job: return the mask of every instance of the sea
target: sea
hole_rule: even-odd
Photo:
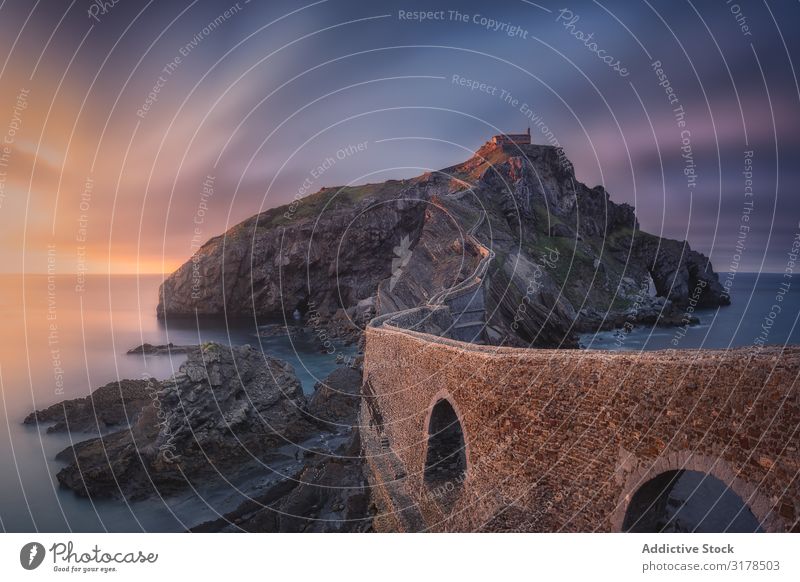
[[[735,273],[731,293],[732,305],[707,309],[687,309],[685,314],[697,318],[699,323],[686,326],[666,327],[643,326],[635,327],[628,333],[621,330],[602,331],[596,334],[584,334],[579,339],[580,346],[585,349],[618,350],[633,351],[671,349],[726,349],[736,347],[796,344],[800,343],[800,280],[793,280],[783,274],[767,273]]]
[[[115,379],[153,377],[164,380],[176,371],[185,357],[126,355],[127,350],[143,343],[180,345],[214,341],[230,345],[250,344],[292,364],[307,394],[336,367],[339,357],[352,357],[355,348],[337,344],[335,350],[322,350],[313,332],[260,337],[254,321],[196,320],[171,320],[166,324],[155,317],[157,290],[163,276],[89,276],[81,289],[76,288],[76,278],[68,276],[0,276],[0,468],[0,530],[12,532],[92,532],[181,531],[235,509],[246,497],[269,485],[268,477],[254,475],[240,487],[212,482],[204,489],[171,498],[134,502],[84,499],[60,487],[55,475],[63,465],[54,459],[57,453],[80,438],[66,434],[47,434],[46,428],[22,424],[26,414],[66,399],[84,397],[93,390]],[[637,328],[623,336],[611,331],[580,337],[584,349],[631,350],[726,348],[751,345],[799,343],[800,284],[777,274],[736,273],[732,290],[732,306],[694,311],[700,323],[684,328]]]
[[[84,499],[60,487],[55,475],[64,464],[55,460],[56,453],[88,436],[46,432],[46,426],[23,425],[23,420],[32,410],[45,408],[66,399],[85,397],[95,389],[117,379],[152,377],[163,380],[176,372],[186,355],[158,356],[126,355],[128,350],[144,343],[185,345],[213,341],[228,345],[251,345],[292,364],[306,394],[312,393],[315,383],[325,378],[339,364],[355,355],[355,347],[334,343],[324,344],[314,331],[265,336],[258,333],[256,322],[248,320],[203,319],[169,319],[166,324],[155,317],[161,275],[88,276],[81,287],[75,277],[58,275],[0,275],[0,467],[0,530],[11,532],[94,532],[181,531],[235,509],[242,501],[270,484],[270,475],[251,475],[235,488],[225,483],[208,483],[204,490],[170,498],[138,502]],[[297,324],[291,317],[286,322],[258,321],[258,325]]]

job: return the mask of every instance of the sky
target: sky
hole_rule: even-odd
[[[784,271],[800,219],[799,173],[800,91],[794,66],[800,63],[800,37],[793,33],[800,16],[798,2],[716,1],[550,1],[505,0],[496,2],[230,1],[113,2],[4,0],[0,6],[0,271],[8,273],[168,273],[190,257],[198,244],[254,214],[320,188],[409,177],[464,161],[494,133],[531,130],[534,142],[560,144],[575,166],[577,177],[590,186],[603,184],[614,201],[634,204],[642,230],[681,240],[711,257],[717,271]]]

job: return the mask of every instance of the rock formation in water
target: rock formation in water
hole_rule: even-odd
[[[491,342],[546,347],[575,345],[574,333],[642,322],[676,323],[686,306],[715,306],[729,303],[708,259],[685,243],[642,233],[631,205],[613,203],[602,185],[590,188],[577,181],[571,164],[556,147],[536,145],[499,145],[487,143],[467,162],[409,180],[326,189],[308,197],[254,216],[205,244],[198,253],[165,281],[160,291],[159,316],[227,313],[279,317],[313,310],[321,319],[360,328],[370,316],[424,304],[430,297],[470,277],[488,248],[493,254],[485,279],[486,339]]]
[[[183,354],[198,348],[198,345],[175,345],[171,343],[165,344],[160,344],[154,345],[149,343],[145,343],[130,349],[125,354],[132,355],[158,355],[156,356],[164,355]]]
[[[64,401],[28,415],[24,420],[25,424],[52,424],[48,427],[47,432],[102,433],[112,429],[123,428],[135,423],[143,407],[150,402],[147,380],[120,380],[98,388],[86,397]]]
[[[100,388],[86,398],[66,401],[27,416],[25,423],[57,423],[49,430],[69,430],[72,435],[123,428],[78,443],[59,453],[56,458],[68,464],[56,474],[60,484],[83,497],[141,499],[182,494],[190,490],[202,491],[213,481],[239,485],[252,474],[269,477],[266,491],[232,512],[228,519],[203,525],[204,530],[247,529],[254,531],[362,531],[370,528],[369,497],[361,460],[357,424],[361,377],[358,371],[340,366],[315,387],[314,394],[307,400],[291,365],[247,346],[232,348],[210,343],[189,350],[187,360],[169,380],[122,380]]]
[[[159,382],[151,379],[147,402],[138,414],[138,420],[130,428],[79,443],[59,453],[58,458],[70,463],[56,475],[60,483],[82,495],[146,497],[155,493],[154,488],[162,495],[187,487],[187,480],[236,469],[237,464],[259,460],[282,445],[301,441],[317,431],[302,413],[306,403],[298,380],[289,364],[267,356],[249,346],[230,348],[215,344],[205,344],[198,349],[189,352],[187,360],[172,378]]]

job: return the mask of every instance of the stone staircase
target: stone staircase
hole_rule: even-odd
[[[483,256],[475,270],[471,275],[459,283],[432,296],[427,303],[432,307],[444,305],[449,308],[453,323],[449,331],[452,338],[461,341],[475,343],[483,343],[485,339],[486,316],[485,295],[483,284],[489,266],[495,255],[493,251],[482,244],[477,238],[475,234],[485,221],[485,214],[481,214],[478,220],[469,230],[466,235],[466,239],[477,248]],[[462,191],[453,195],[454,197],[463,195],[466,191]]]

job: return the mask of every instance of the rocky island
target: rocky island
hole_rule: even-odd
[[[408,180],[323,189],[316,194],[258,214],[212,239],[161,285],[158,317],[221,313],[283,318],[289,314],[314,312],[323,324],[359,330],[370,317],[423,304],[436,294],[469,278],[483,259],[479,246],[492,250],[487,272],[483,343],[543,347],[576,347],[575,334],[639,323],[673,325],[684,318],[685,306],[711,307],[730,303],[708,258],[690,248],[686,241],[669,240],[641,231],[632,206],[613,202],[603,186],[588,187],[577,180],[572,165],[561,150],[550,146],[494,141],[485,143],[468,161]]]

